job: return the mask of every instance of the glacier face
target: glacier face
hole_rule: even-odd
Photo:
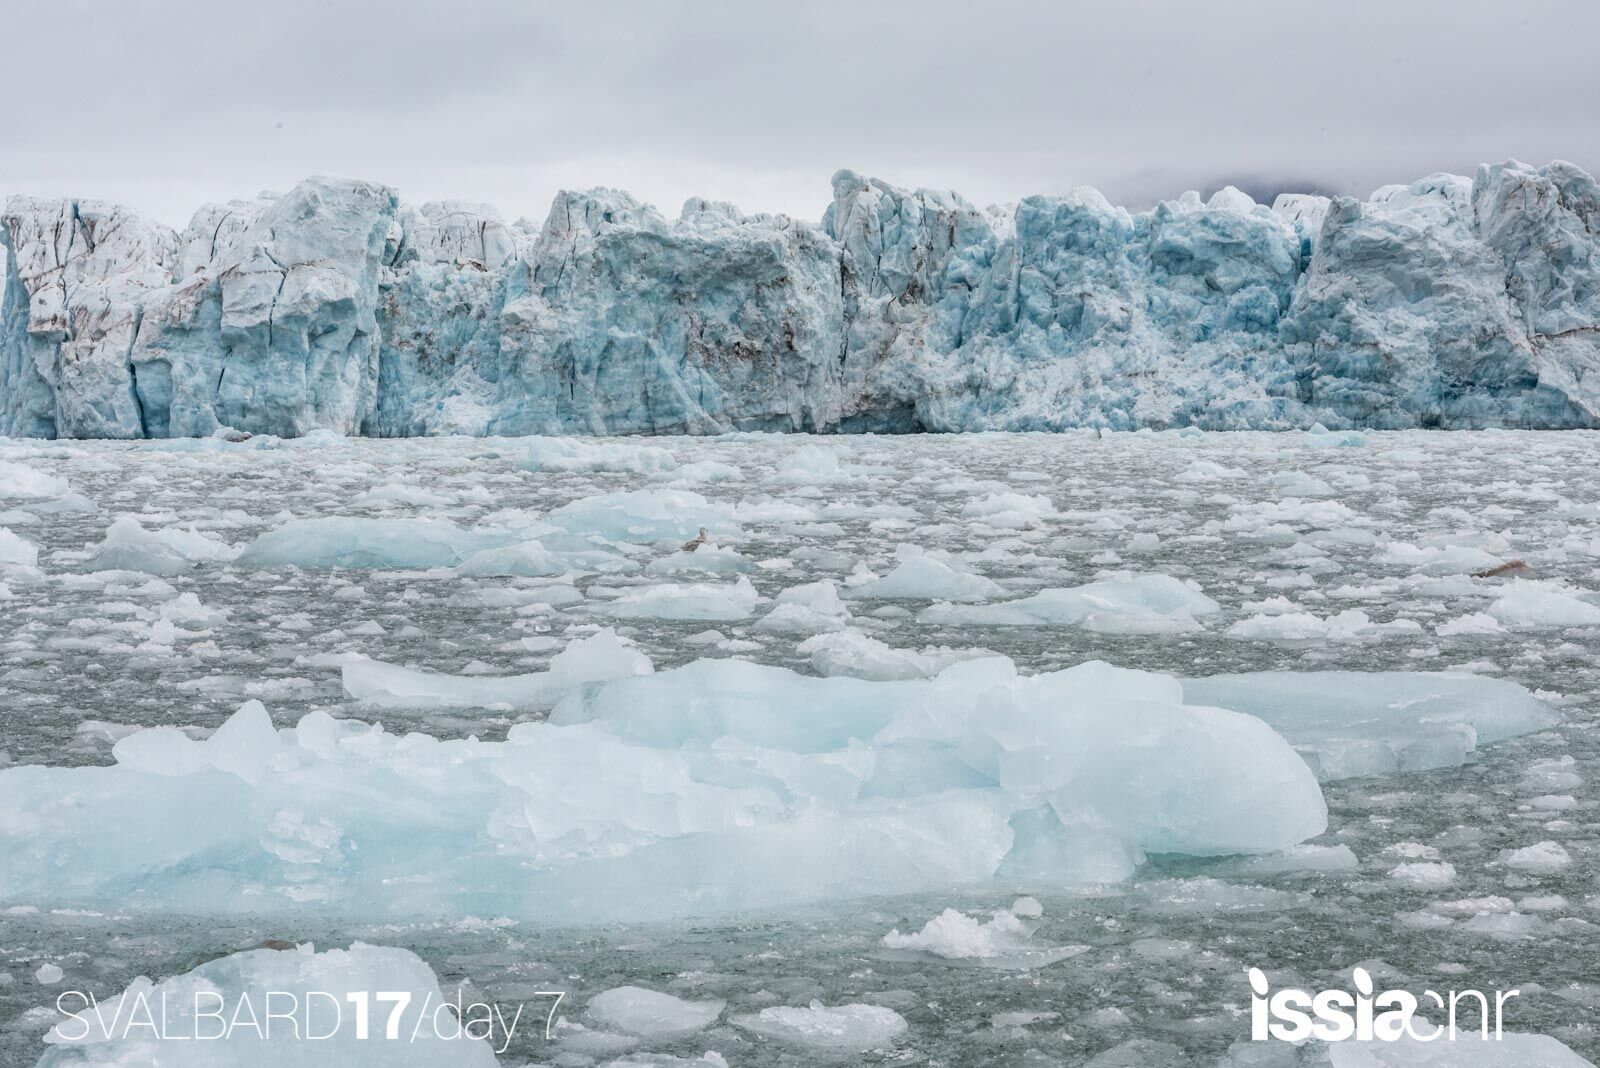
[[[293,437],[318,429],[361,435],[714,433],[732,430],[1057,430],[1075,426],[1211,428],[1600,427],[1600,214],[1600,190],[1591,176],[1567,162],[1536,168],[1512,161],[1382,189],[1366,201],[1290,194],[1269,209],[1228,188],[1204,202],[1194,193],[1133,215],[1088,188],[981,210],[951,192],[905,190],[842,170],[820,225],[693,198],[673,222],[619,190],[560,193],[543,225],[503,221],[491,206],[453,201],[408,206],[378,183],[311,178],[291,191],[202,208],[181,234],[108,202],[12,197],[0,233],[9,251],[0,339],[0,434],[123,438],[206,435],[223,427]]]

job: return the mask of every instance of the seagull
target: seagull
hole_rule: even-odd
[[[708,541],[709,536],[706,528],[701,526],[696,537],[684,543],[681,548],[682,552],[690,553],[695,551]]]

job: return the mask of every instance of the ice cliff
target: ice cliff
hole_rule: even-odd
[[[446,201],[408,207],[377,183],[311,178],[287,193],[203,207],[181,234],[109,202],[12,197],[0,233],[8,252],[0,347],[0,434],[130,438],[209,434],[220,427],[290,436],[324,428],[346,434],[711,433],[732,430],[1054,430],[1069,427],[1566,427],[1600,427],[1600,187],[1568,162],[1536,168],[1512,161],[1380,190],[1367,200],[1284,195],[1270,209],[1229,188],[1204,202],[1194,193],[1133,215],[1089,189],[981,210],[951,192],[907,191],[844,170],[820,225],[692,199],[674,222],[617,190],[560,193],[543,225],[504,222],[490,206]]]

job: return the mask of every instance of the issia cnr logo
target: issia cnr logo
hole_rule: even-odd
[[[1455,1039],[1458,1034],[1458,1009],[1469,1013],[1467,1029],[1486,1039],[1501,1040],[1504,1003],[1521,992],[1516,989],[1487,993],[1478,990],[1424,991],[1420,998],[1406,990],[1392,989],[1375,993],[1370,972],[1357,966],[1352,972],[1353,991],[1335,988],[1314,993],[1294,987],[1271,992],[1269,981],[1261,968],[1251,967],[1248,972],[1251,989],[1251,1039],[1257,1041],[1301,1042],[1312,1038],[1331,1043],[1346,1040],[1393,1042],[1405,1037],[1420,1042]],[[1420,1014],[1424,1001],[1445,1014],[1445,1023],[1436,1025]]]

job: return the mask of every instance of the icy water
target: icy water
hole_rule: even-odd
[[[1326,784],[1331,826],[1317,844],[1349,847],[1355,870],[1269,872],[1235,860],[1155,858],[1131,883],[1083,895],[1021,886],[1045,905],[1037,940],[1089,949],[1036,970],[965,966],[886,951],[886,932],[915,930],[946,907],[999,909],[1016,893],[854,901],[714,922],[553,930],[489,916],[437,922],[228,920],[51,910],[49,901],[16,903],[0,915],[0,1064],[33,1064],[60,987],[117,993],[136,975],[166,976],[270,937],[342,946],[354,939],[415,949],[451,991],[459,982],[501,1001],[564,988],[574,1021],[589,995],[626,983],[730,1002],[722,1022],[689,1037],[637,1048],[685,1056],[716,1050],[733,1065],[816,1064],[817,1054],[763,1040],[727,1020],[772,1005],[872,1003],[895,1008],[910,1026],[893,1048],[846,1061],[949,1065],[1078,1064],[1135,1037],[1175,1045],[1193,1064],[1217,1064],[1248,1031],[1247,966],[1314,988],[1348,985],[1348,968],[1365,963],[1384,988],[1521,988],[1506,1027],[1554,1035],[1591,1060],[1600,1054],[1600,902],[1594,829],[1596,627],[1479,618],[1512,589],[1600,603],[1600,434],[1091,434],[883,438],[738,437],[621,442],[621,454],[657,448],[631,470],[524,471],[525,440],[3,443],[0,458],[67,481],[81,498],[0,499],[0,523],[39,546],[38,572],[13,568],[0,598],[0,748],[12,764],[103,764],[127,727],[169,724],[203,735],[252,697],[286,727],[314,708],[443,737],[504,737],[513,713],[357,708],[340,686],[340,653],[457,674],[537,671],[570,636],[619,621],[606,609],[628,588],[664,580],[640,573],[576,577],[577,600],[535,596],[566,579],[464,578],[449,568],[333,571],[199,562],[158,578],[88,568],[113,519],[132,515],[148,530],[192,528],[236,548],[292,517],[429,515],[469,527],[615,490],[674,485],[736,507],[742,533],[732,547],[762,566],[747,576],[762,596],[827,577],[846,585],[918,551],[940,553],[1018,596],[1123,570],[1192,580],[1223,608],[1197,631],[1165,635],[1103,633],[1077,627],[950,627],[917,622],[925,602],[851,602],[852,627],[897,648],[992,649],[1037,672],[1094,660],[1187,676],[1262,669],[1463,670],[1519,681],[1563,711],[1562,726],[1482,749],[1462,768]],[[625,621],[618,627],[662,668],[724,654],[813,671],[799,636],[755,630],[760,613],[736,622]],[[501,1063],[597,1063],[612,1055],[525,1035]],[[1572,863],[1550,873],[1507,866],[1506,851],[1557,841]],[[1418,859],[1453,865],[1448,886],[1414,886],[1389,873]],[[1484,561],[1524,560],[1531,576],[1470,578]],[[174,621],[161,608],[186,593],[212,613]],[[999,492],[1044,499],[1007,508],[981,504]],[[1317,617],[1310,633],[1273,624],[1294,612]],[[52,987],[34,977],[50,961],[67,973]],[[1126,1064],[1168,1063],[1146,1048]],[[641,563],[668,549],[630,549]]]

